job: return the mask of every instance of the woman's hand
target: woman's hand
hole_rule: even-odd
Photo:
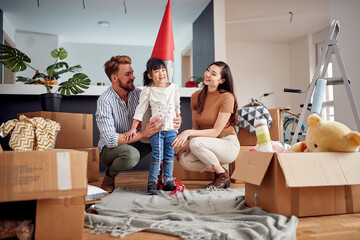
[[[178,151],[177,156],[177,160],[179,160],[182,153],[183,155],[183,152],[185,157],[190,153],[190,149],[189,145],[187,145],[183,147]]]
[[[178,135],[172,143],[172,148],[176,149],[177,148],[182,147],[183,145],[186,141],[190,135],[189,134],[189,130],[186,130],[184,131]]]

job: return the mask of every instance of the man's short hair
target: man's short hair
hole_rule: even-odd
[[[108,77],[110,80],[111,82],[111,75],[117,73],[119,69],[119,65],[122,64],[131,64],[131,62],[132,62],[130,57],[125,55],[117,55],[119,56],[114,56],[104,64],[105,72]]]

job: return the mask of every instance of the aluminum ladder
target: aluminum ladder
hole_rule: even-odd
[[[294,145],[297,141],[300,134],[301,127],[304,122],[307,110],[307,107],[310,102],[312,96],[315,88],[317,79],[327,79],[327,85],[345,85],[346,90],[358,130],[360,130],[360,117],[359,113],[351,88],[350,84],[350,80],[346,73],[344,65],[337,44],[337,37],[339,33],[340,27],[338,20],[333,20],[327,37],[321,52],[321,55],[315,71],[314,76],[310,85],[308,89],[307,95],[305,99],[304,105],[291,142],[291,145]],[[341,75],[341,77],[331,78],[326,78],[324,77],[326,73],[331,57],[333,54],[335,55]],[[304,125],[306,126],[305,131],[308,127],[307,121]]]

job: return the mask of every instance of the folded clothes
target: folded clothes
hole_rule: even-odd
[[[5,137],[9,134],[11,134],[9,145],[12,149],[16,151],[37,150],[45,150],[54,148],[57,134],[60,130],[60,124],[54,121],[40,117],[28,118],[24,115],[20,115],[19,119],[10,120],[0,126],[0,136]]]

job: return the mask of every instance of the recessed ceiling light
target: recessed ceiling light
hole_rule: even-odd
[[[112,25],[111,24],[109,21],[99,21],[98,24],[99,26],[104,28],[108,28]]]

